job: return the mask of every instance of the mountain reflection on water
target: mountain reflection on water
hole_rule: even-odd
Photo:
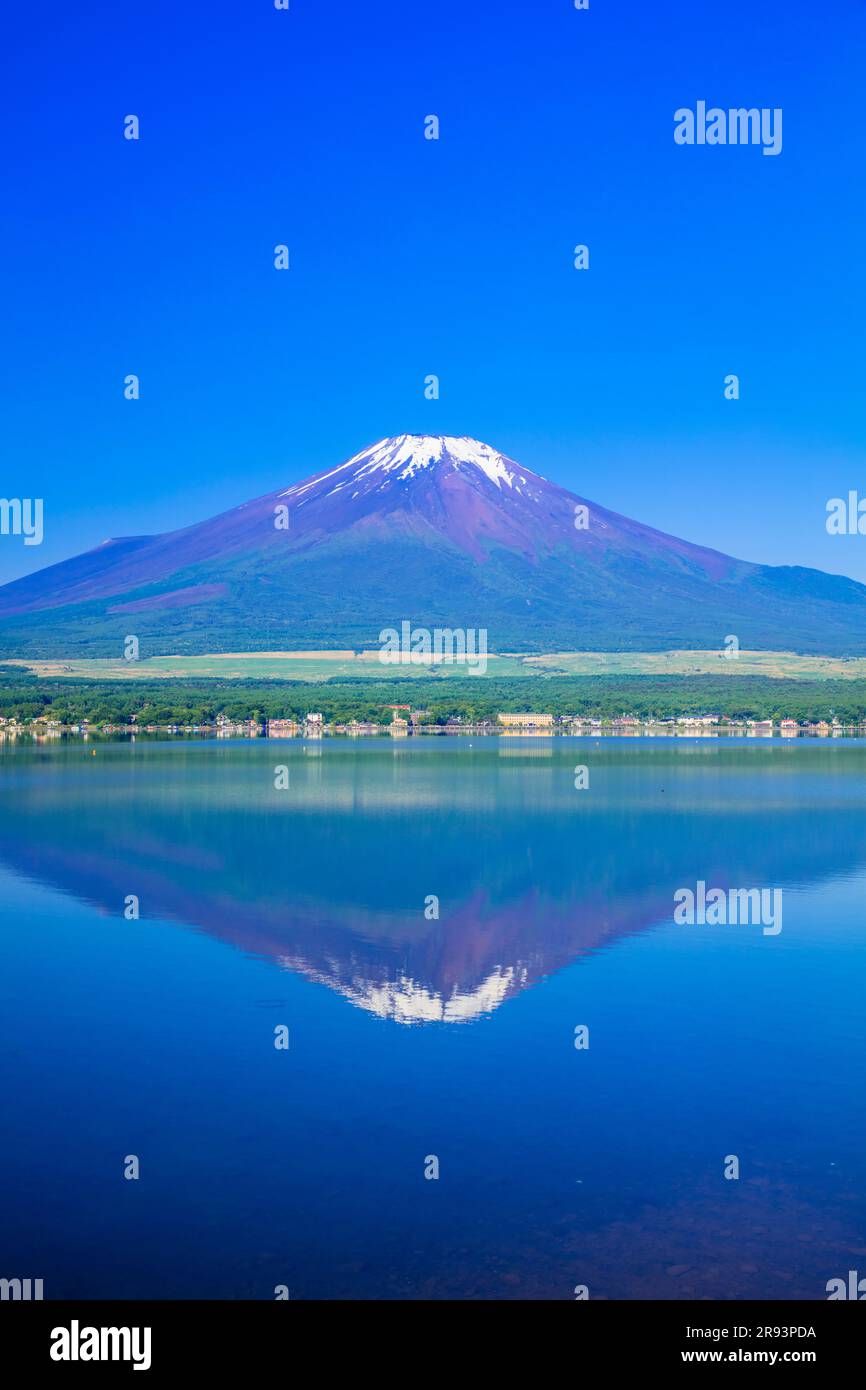
[[[6,1268],[45,1276],[46,1298],[269,1298],[284,1284],[294,1298],[571,1298],[580,1284],[595,1298],[824,1298],[827,1281],[859,1267],[866,1251],[863,966],[866,838],[866,744],[765,742],[416,739],[412,740],[10,743],[0,749],[0,1016],[10,1137],[0,1150]],[[679,926],[673,921],[674,891],[697,884],[783,889],[785,928]],[[121,1159],[141,1155],[142,1182],[121,1181]],[[425,1155],[441,1160],[441,1181],[424,1181]],[[740,1180],[725,1180],[726,1155],[740,1159]],[[132,894],[141,901],[138,921],[123,916]],[[589,788],[576,789],[576,767],[588,768]]]
[[[590,740],[483,743],[385,740],[365,743],[246,742],[24,745],[2,751],[0,856],[7,867],[119,917],[127,894],[138,896],[142,921],[161,919],[188,925],[337,991],[358,1007],[399,1023],[464,1022],[485,1016],[540,979],[623,937],[671,920],[674,891],[702,879],[717,886],[804,885],[854,873],[866,859],[866,746],[855,744],[620,743]],[[575,766],[589,767],[589,788],[575,789]],[[288,787],[275,788],[275,767],[288,767]]]

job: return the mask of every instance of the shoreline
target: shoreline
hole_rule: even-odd
[[[400,741],[422,738],[470,737],[536,743],[566,738],[575,739],[623,738],[628,739],[733,739],[790,741],[800,739],[866,739],[865,724],[841,725],[824,729],[811,726],[783,730],[777,725],[769,728],[734,725],[723,728],[672,727],[649,724],[625,729],[610,725],[598,727],[583,726],[520,732],[477,725],[454,727],[426,726],[409,731],[392,729],[387,723],[355,729],[327,726],[320,731],[272,732],[265,728],[198,726],[179,727],[152,725],[133,728],[126,726],[52,728],[43,730],[30,727],[0,727],[0,742],[28,739],[38,742],[109,740],[147,738],[158,740],[296,742],[319,743],[324,740],[385,738]]]

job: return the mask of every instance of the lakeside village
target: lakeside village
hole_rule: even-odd
[[[453,717],[442,723],[430,723],[426,710],[413,711],[409,705],[388,705],[392,717],[379,722],[352,720],[346,723],[326,722],[321,713],[308,713],[304,719],[234,720],[219,714],[212,723],[184,724],[139,724],[135,715],[127,724],[83,720],[68,725],[43,715],[27,720],[0,717],[0,740],[27,736],[42,740],[69,736],[164,734],[228,738],[300,738],[425,735],[430,736],[455,735],[538,737],[554,736],[713,737],[728,735],[752,737],[815,737],[866,736],[866,721],[851,723],[816,721],[738,719],[726,716],[702,715],[660,719],[641,719],[630,716],[605,719],[531,712],[502,712],[495,719],[475,722]]]

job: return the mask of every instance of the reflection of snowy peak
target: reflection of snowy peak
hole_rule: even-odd
[[[497,967],[476,988],[464,989],[455,986],[447,998],[410,977],[399,975],[392,979],[380,981],[356,977],[347,983],[339,973],[327,974],[311,969],[307,961],[299,958],[280,956],[277,961],[282,967],[302,974],[318,983],[329,985],[357,1006],[381,1017],[405,1024],[436,1022],[468,1022],[492,1011],[509,996],[529,984],[528,969],[521,967]]]
[[[433,1026],[483,1019],[560,969],[635,932],[672,922],[674,885],[697,882],[814,883],[855,872],[863,862],[862,808],[866,801],[861,767],[856,759],[842,788],[826,745],[802,749],[806,777],[788,817],[778,815],[778,786],[717,747],[656,748],[644,776],[629,745],[596,750],[592,810],[576,807],[572,773],[575,755],[561,739],[543,766],[518,750],[506,761],[491,741],[450,746],[443,741],[325,745],[320,756],[307,758],[302,744],[280,746],[279,758],[292,761],[291,797],[269,797],[275,748],[259,739],[243,745],[150,745],[102,751],[92,765],[84,744],[62,750],[76,777],[65,778],[49,750],[21,751],[0,808],[0,865],[112,914],[133,881],[152,921],[185,923],[258,959],[302,975],[378,1019]],[[438,919],[423,916],[425,896],[432,884],[447,885]],[[711,803],[724,831],[709,841],[700,808]],[[770,747],[751,751],[763,767],[778,760]]]

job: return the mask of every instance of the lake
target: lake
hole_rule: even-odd
[[[866,1023],[863,1005],[866,861],[866,744],[858,740],[381,739],[6,743],[0,746],[0,932],[5,1134],[0,1152],[3,1276],[43,1278],[46,1298],[266,1298],[284,1285],[292,1299],[547,1298],[682,1298],[824,1299],[827,1280],[866,1267]],[[697,886],[781,890],[782,930],[770,935],[759,922],[687,925],[674,920],[675,893]]]

